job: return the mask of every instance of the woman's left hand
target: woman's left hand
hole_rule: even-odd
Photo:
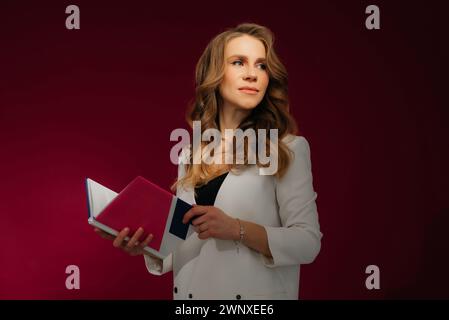
[[[240,229],[238,221],[224,213],[221,209],[213,206],[202,206],[194,204],[192,208],[183,216],[183,224],[188,223],[194,216],[199,216],[192,221],[192,223],[195,227],[195,229],[198,233],[198,237],[203,240],[211,237],[224,240],[237,240],[239,237],[239,229]]]

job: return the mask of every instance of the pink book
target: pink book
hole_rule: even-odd
[[[142,177],[138,176],[119,193],[115,192],[88,178],[86,180],[86,189],[88,202],[89,224],[115,236],[125,227],[130,228],[130,236],[140,227],[144,228],[144,233],[138,241],[143,241],[149,233],[153,233],[153,239],[145,249],[145,251],[162,259],[168,255],[193,232],[193,228],[190,227],[191,223],[183,224],[182,220],[184,215],[192,206],[179,198]],[[128,236],[125,240],[129,240]]]

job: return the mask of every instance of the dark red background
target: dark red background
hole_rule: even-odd
[[[80,1],[30,2],[2,1],[0,7],[0,244],[0,298],[49,299],[163,299],[172,297],[172,273],[158,278],[147,273],[142,257],[130,257],[112,247],[111,243],[98,237],[87,223],[84,177],[91,177],[118,191],[137,175],[142,175],[168,189],[176,175],[176,167],[170,162],[169,152],[174,143],[169,141],[170,131],[180,127],[188,128],[183,120],[186,104],[193,97],[195,65],[208,40],[226,28],[247,21],[266,25],[275,33],[278,52],[288,69],[290,77],[291,109],[311,147],[314,181],[323,236],[321,253],[313,264],[302,266],[300,293],[303,299],[448,298],[448,213],[448,103],[442,92],[448,83],[448,50],[443,45],[447,40],[447,12],[439,2],[381,1],[313,1],[233,2],[148,2]],[[381,14],[381,30],[370,31],[365,28],[365,7],[370,4],[379,5]],[[81,9],[81,30],[66,30],[65,25],[65,7],[76,3]],[[381,275],[381,290],[365,289],[365,267],[371,264],[379,265]],[[78,264],[81,274],[81,290],[67,290],[65,269],[68,264]]]

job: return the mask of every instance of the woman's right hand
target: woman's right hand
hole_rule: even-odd
[[[130,237],[129,241],[126,241],[125,238],[129,233],[129,228],[122,229],[116,237],[109,234],[100,229],[95,228],[95,232],[102,237],[113,241],[113,246],[121,249],[126,252],[132,256],[135,256],[144,254],[154,258],[161,259],[147,252],[143,249],[152,241],[154,235],[150,234],[148,235],[143,242],[139,243],[139,238],[143,235],[144,231],[141,227]]]

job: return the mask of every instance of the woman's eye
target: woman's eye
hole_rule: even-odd
[[[234,65],[238,65],[242,66],[243,64],[244,63],[240,60],[237,60],[231,63]]]
[[[263,70],[266,70],[267,68],[268,67],[264,64],[259,64],[258,67]]]

